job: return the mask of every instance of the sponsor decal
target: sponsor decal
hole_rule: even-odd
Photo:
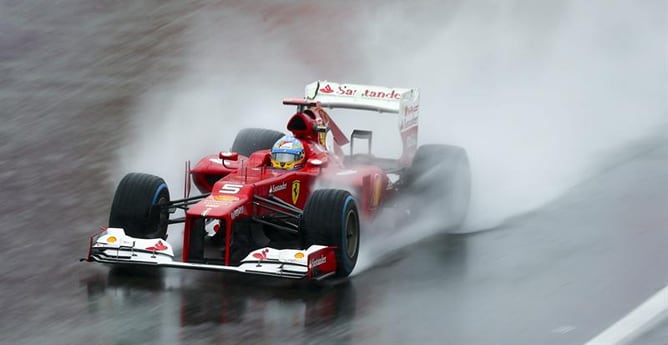
[[[324,264],[328,261],[327,260],[326,256],[322,256],[322,257],[316,259],[312,259],[309,265],[309,268],[314,268]]]
[[[318,134],[318,138],[320,145],[327,147],[325,146],[327,146],[326,142],[327,134],[326,130],[324,131],[319,131]]]
[[[229,195],[214,195],[213,198],[216,201],[230,201],[228,202],[238,201],[239,199],[238,197]]]
[[[154,251],[163,251],[169,248],[160,240],[153,246],[145,248],[147,249],[145,250]]]
[[[264,260],[267,258],[267,254],[269,250],[270,249],[265,249],[260,252],[253,253],[253,257],[259,260]]]
[[[274,185],[270,186],[269,191],[269,193],[273,193],[287,189],[287,183],[285,182],[282,183],[277,185]]]
[[[414,127],[418,125],[418,121],[417,117],[413,117],[411,118],[404,118],[401,123],[401,130],[406,130]]]
[[[397,100],[401,98],[401,93],[393,89],[377,90],[367,89],[363,89],[359,90],[345,85],[337,85],[336,89],[332,88],[330,84],[327,84],[319,89],[319,93],[328,94],[335,94],[341,96],[356,96],[375,99]]]
[[[222,201],[208,200],[204,205],[204,207],[209,208],[215,208],[226,205],[230,204],[231,202]]]
[[[299,180],[296,180],[292,182],[292,200],[293,204],[297,204],[297,202],[299,198],[300,190],[300,186],[301,184]]]
[[[390,99],[399,99],[401,95],[400,93],[395,91],[396,90],[391,90],[391,92],[379,91],[365,90],[363,94],[363,97],[371,98]]]
[[[409,114],[418,112],[419,108],[419,105],[417,104],[410,106],[405,106],[404,111],[405,114]]]
[[[234,196],[230,195],[214,195],[209,199],[210,198],[205,199],[205,203],[204,206],[208,208],[216,208],[222,206],[228,205],[234,202],[239,200],[239,197]]]
[[[242,206],[234,210],[231,214],[231,219],[235,219],[236,218],[240,215],[245,212],[245,206]]]
[[[382,188],[382,180],[380,177],[380,175],[376,174],[375,177],[374,189],[373,194],[371,205],[373,208],[377,207],[380,203]]]
[[[323,87],[319,89],[319,92],[327,94],[334,92],[334,91],[329,84],[328,84]]]
[[[358,90],[349,88],[345,85],[339,85],[338,88],[339,89],[335,92],[339,95],[348,96],[354,96],[356,95]]]
[[[415,106],[406,106],[404,109],[404,116],[401,121],[401,128],[404,129],[415,126],[418,124],[418,105],[413,105]]]

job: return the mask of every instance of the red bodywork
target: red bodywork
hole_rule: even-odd
[[[239,155],[236,161],[220,159],[225,155],[212,155],[202,158],[191,171],[193,182],[202,193],[211,193],[207,197],[190,207],[186,212],[183,252],[183,262],[189,261],[190,253],[190,241],[192,224],[197,218],[219,219],[221,225],[216,231],[225,231],[225,266],[230,264],[230,245],[233,235],[233,225],[240,220],[268,215],[273,212],[270,208],[264,207],[255,202],[257,196],[264,198],[276,197],[301,210],[314,189],[324,187],[348,189],[356,198],[361,216],[365,219],[373,218],[386,199],[392,196],[393,192],[386,172],[376,165],[344,165],[344,156],[340,146],[348,144],[348,139],[324,110],[316,103],[308,103],[304,100],[285,100],[285,104],[295,104],[300,106],[300,111],[293,115],[287,125],[288,130],[304,144],[306,159],[304,166],[297,170],[289,171],[272,168],[270,162],[270,150],[263,150],[252,153],[249,158]],[[326,128],[333,134],[334,148],[328,150],[322,128]],[[331,258],[328,262],[335,263]]]

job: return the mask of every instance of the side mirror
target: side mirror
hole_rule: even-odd
[[[238,159],[238,153],[236,152],[222,152],[222,150],[219,154],[219,158],[222,160],[237,161]]]
[[[310,166],[318,167],[322,167],[326,166],[326,162],[323,161],[319,159],[312,158],[307,160],[307,165]]]
[[[221,159],[221,162],[224,167],[229,169],[233,169],[233,168],[226,165],[225,163],[226,159],[228,161],[237,161],[238,159],[238,153],[236,152],[222,152],[222,150],[219,154],[219,158]]]

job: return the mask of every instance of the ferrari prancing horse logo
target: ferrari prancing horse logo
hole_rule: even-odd
[[[298,180],[296,180],[292,182],[292,200],[293,204],[297,204],[298,198],[299,200],[300,188],[300,181]]]

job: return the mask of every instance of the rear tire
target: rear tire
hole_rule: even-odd
[[[284,134],[275,130],[256,128],[247,128],[239,131],[232,145],[231,151],[247,157],[251,155],[254,152],[266,149],[271,149],[277,140],[284,136]]]
[[[405,184],[408,190],[408,194],[413,198],[411,213],[416,214],[419,218],[430,217],[432,213],[440,215],[439,224],[443,224],[447,231],[455,231],[461,228],[468,213],[470,198],[471,173],[467,154],[464,149],[456,146],[433,144],[419,146],[412,164],[405,176]],[[421,216],[420,212],[425,212]]]
[[[108,227],[123,228],[127,235],[138,238],[166,238],[169,215],[168,209],[160,206],[168,205],[170,198],[169,191],[165,181],[161,178],[153,175],[138,173],[130,173],[123,178],[117,187],[111,208]]]
[[[312,245],[334,246],[337,262],[336,278],[342,278],[349,276],[353,270],[358,258],[360,235],[360,226],[359,215],[356,203],[351,194],[345,190],[325,189],[314,191],[306,202],[300,224],[300,229],[302,233],[304,244],[306,248]]]

